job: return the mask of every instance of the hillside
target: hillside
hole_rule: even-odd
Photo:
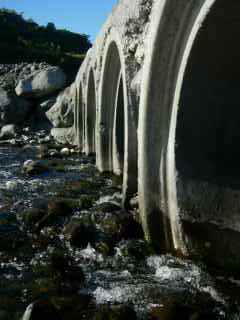
[[[40,26],[32,20],[27,20],[20,14],[8,9],[0,9],[0,63],[38,62],[45,61],[50,64],[61,66],[70,77],[71,78],[75,75],[83,59],[86,52],[91,46],[88,35],[75,33],[65,30],[60,30],[56,29],[53,23],[48,23],[47,26]]]

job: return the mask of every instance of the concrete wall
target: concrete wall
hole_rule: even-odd
[[[96,152],[96,164],[100,171],[109,171],[123,176],[123,204],[127,206],[131,197],[138,192],[140,213],[146,237],[157,249],[200,258],[215,266],[231,270],[237,269],[240,265],[239,241],[240,221],[240,173],[239,166],[240,154],[239,150],[240,132],[239,126],[240,114],[238,92],[240,46],[237,40],[240,34],[240,4],[235,0],[120,0],[109,17],[79,71],[76,81],[76,99],[75,122],[76,140],[82,151],[88,154]]]

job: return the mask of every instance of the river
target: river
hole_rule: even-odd
[[[138,228],[129,217],[135,213],[127,213],[120,208],[121,198],[121,190],[118,179],[98,173],[94,165],[94,158],[82,156],[76,154],[61,158],[42,160],[48,169],[44,172],[29,175],[22,171],[25,160],[36,159],[39,152],[37,146],[19,147],[4,146],[0,148],[0,320],[40,319],[24,310],[34,301],[48,301],[59,313],[59,319],[67,320],[84,319],[133,319],[132,311],[138,319],[147,320],[196,319],[240,319],[240,311],[238,305],[238,285],[221,275],[217,277],[210,274],[205,266],[168,255],[155,255],[151,248],[144,241]],[[128,308],[118,314],[116,308]]]

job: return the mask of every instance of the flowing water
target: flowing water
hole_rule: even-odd
[[[80,180],[97,181],[99,188],[94,194],[92,206],[100,206],[104,203],[120,204],[121,198],[120,187],[107,176],[101,176],[92,165],[94,159],[76,155],[60,160],[65,163],[64,169],[58,170],[59,166],[41,174],[30,176],[22,172],[23,163],[27,160],[36,158],[36,148],[0,147],[0,319],[21,319],[27,306],[35,300],[40,299],[55,299],[56,304],[59,299],[84,295],[90,296],[94,303],[94,307],[104,304],[122,304],[130,306],[135,310],[139,319],[218,319],[240,319],[238,307],[238,284],[231,285],[225,278],[217,279],[209,275],[205,267],[167,255],[157,256],[147,249],[144,240],[119,240],[114,243],[114,250],[109,254],[105,254],[92,244],[88,244],[83,248],[77,248],[71,245],[64,235],[63,228],[72,218],[86,217],[92,213],[91,208],[87,210],[76,206],[73,210],[71,217],[61,217],[54,226],[50,225],[38,232],[28,229],[23,222],[22,217],[25,211],[37,206],[44,207],[44,203],[60,194],[66,197],[64,186],[75,183]],[[78,272],[74,272],[75,278],[64,284],[59,282],[45,271],[44,267],[47,263],[49,255],[56,249],[64,251],[63,255],[68,257],[73,263],[75,270],[80,266],[86,278],[83,285],[77,276]],[[64,319],[77,319],[67,312]],[[78,319],[89,319],[86,315],[81,314]],[[78,198],[73,189],[72,198]],[[29,315],[25,314],[24,319],[28,319]],[[91,189],[88,193],[93,194]]]

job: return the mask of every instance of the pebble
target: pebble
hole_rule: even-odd
[[[62,148],[64,149],[60,149],[62,150],[60,151],[62,155],[69,155],[70,154],[70,150],[67,148]]]

